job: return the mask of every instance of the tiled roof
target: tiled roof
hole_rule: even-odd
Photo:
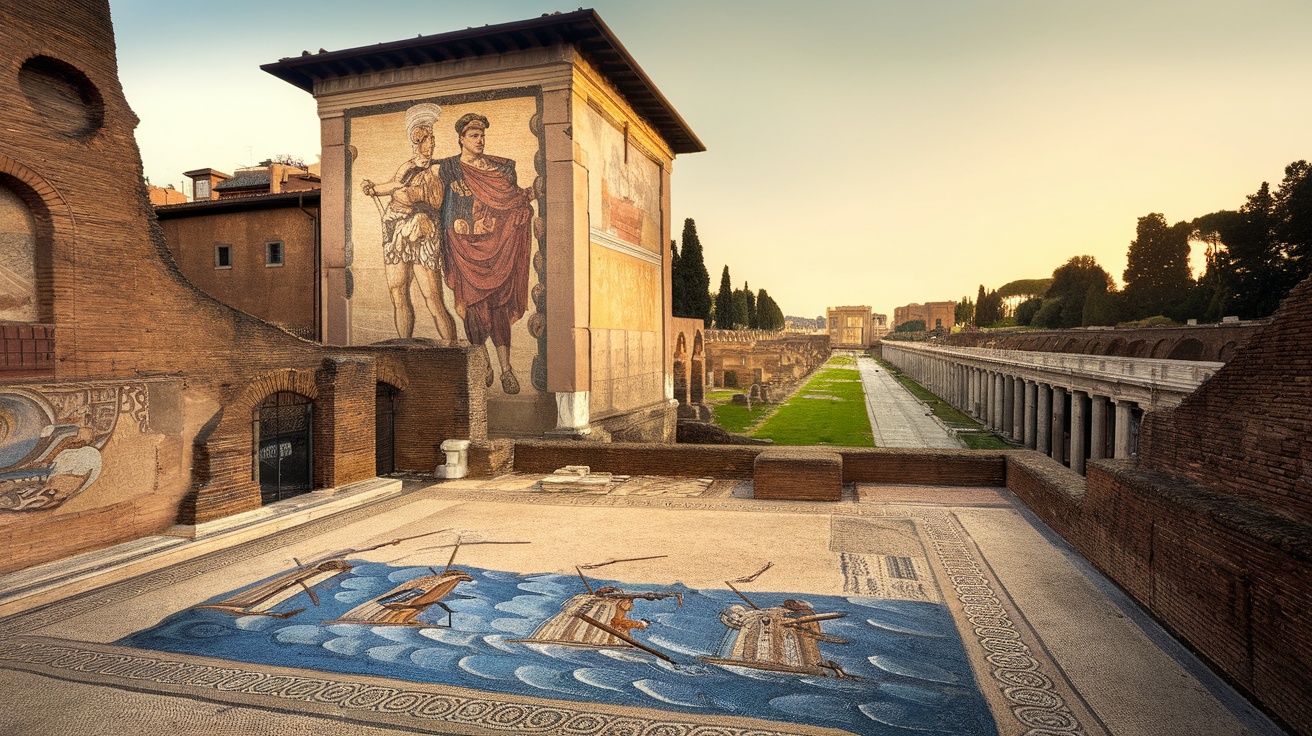
[[[266,170],[261,171],[240,171],[232,178],[216,184],[213,188],[218,191],[241,189],[260,187],[268,189],[270,184],[270,173]]]
[[[314,82],[421,65],[568,44],[573,46],[601,71],[639,115],[643,116],[665,139],[675,153],[692,153],[706,150],[703,144],[660,92],[594,10],[582,9],[574,12],[548,15],[533,19],[468,29],[364,47],[284,58],[277,62],[260,66],[263,70],[313,94]]]

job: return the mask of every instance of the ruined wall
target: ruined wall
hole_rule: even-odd
[[[946,344],[954,346],[1129,357],[1226,362],[1248,341],[1261,324],[1257,322],[1176,327],[1095,329],[1000,331],[963,331],[947,336]]]
[[[1252,504],[1304,524],[1312,524],[1312,388],[1312,280],[1306,280],[1292,291],[1268,324],[1255,331],[1246,346],[1196,392],[1170,412],[1157,412],[1146,417],[1140,440],[1140,453],[1144,467],[1177,473],[1235,495]]]
[[[706,332],[706,346],[708,382],[710,386],[747,388],[754,383],[765,383],[783,389],[807,376],[829,358],[830,339],[829,335],[808,335],[763,331],[741,331],[713,330]]]

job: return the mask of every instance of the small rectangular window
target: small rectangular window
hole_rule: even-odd
[[[282,266],[284,263],[283,243],[279,241],[275,241],[266,243],[266,266]]]
[[[210,182],[207,180],[194,180],[194,200],[202,200],[210,198]]]
[[[220,244],[215,246],[215,269],[229,269],[232,267],[231,252],[231,245],[227,244]]]

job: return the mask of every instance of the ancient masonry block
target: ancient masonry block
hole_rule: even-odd
[[[756,458],[754,464],[754,497],[760,499],[836,501],[841,500],[842,478],[842,457],[836,452],[806,448],[772,448],[762,451]]]

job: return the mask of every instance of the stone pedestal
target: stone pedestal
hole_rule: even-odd
[[[436,477],[446,479],[456,479],[465,477],[468,472],[468,451],[470,444],[470,440],[446,440],[441,443],[440,448],[445,454],[445,464],[437,466],[435,471]]]
[[[842,477],[842,457],[835,452],[810,448],[789,448],[766,449],[755,458],[753,475],[754,499],[841,501]]]

